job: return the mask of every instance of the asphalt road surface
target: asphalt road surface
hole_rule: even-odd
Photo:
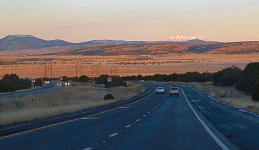
[[[1,94],[0,93],[0,98],[16,97],[20,97],[30,94],[36,94],[44,92],[48,92],[58,87],[56,85],[55,83],[50,83],[52,84],[48,84],[47,86],[37,89],[31,90],[20,91],[7,93]]]
[[[153,93],[139,100],[126,104],[117,107],[112,109],[106,110],[90,115],[80,116],[79,118],[61,122],[34,129],[0,137],[0,149],[45,149],[77,149],[81,150],[100,149],[160,149],[192,149],[196,150],[233,149],[239,148],[258,149],[258,135],[259,126],[258,119],[231,109],[226,106],[222,106],[208,99],[198,92],[189,88],[183,87],[179,97],[174,96],[170,97],[168,92],[171,85],[163,84],[166,89],[166,94],[159,94]],[[235,140],[238,139],[240,143],[246,143],[242,145],[237,144],[223,133],[227,132],[235,132]],[[227,127],[226,129],[218,128],[219,124],[221,118]],[[210,113],[210,120],[205,118],[202,114]],[[243,129],[245,128],[246,133],[240,133]],[[218,115],[218,117],[213,117],[213,115]],[[209,113],[208,109],[212,109]],[[233,126],[233,129],[228,129]],[[228,117],[232,118],[231,121]],[[242,125],[238,126],[241,122]]]

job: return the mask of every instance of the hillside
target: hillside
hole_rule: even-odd
[[[45,40],[29,35],[9,35],[0,40],[0,50],[9,50],[34,49],[50,47],[61,46],[66,46],[71,45],[74,43],[70,43],[62,40],[51,40],[49,41]]]
[[[27,35],[10,35],[0,40],[0,55],[14,55],[42,55],[47,54],[70,55],[157,55],[178,54],[182,54],[195,53],[199,54],[203,53],[214,54],[244,54],[259,53],[259,42],[252,41],[250,42],[230,42],[226,43],[218,42],[210,42],[204,41],[200,39],[192,39],[185,41],[157,41],[153,42],[147,41],[134,41],[112,40],[94,40],[86,42],[76,43],[72,43],[61,40],[52,40],[48,41],[33,36]],[[184,37],[180,37],[181,40]]]
[[[163,55],[176,53],[179,54],[195,53],[202,54],[200,53],[219,54],[244,54],[259,53],[259,42],[245,42],[227,43],[211,42],[208,42],[204,43],[176,43],[154,44],[127,44],[117,45],[99,46],[91,47],[78,50],[70,51],[69,50],[67,54],[91,55]]]

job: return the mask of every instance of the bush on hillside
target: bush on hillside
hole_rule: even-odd
[[[107,94],[104,96],[104,100],[110,100],[114,99],[114,96],[111,94]]]

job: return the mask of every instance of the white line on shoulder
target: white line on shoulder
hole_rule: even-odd
[[[202,125],[207,132],[220,147],[224,150],[229,150],[229,148],[215,135],[210,129],[202,120],[195,111],[189,102],[187,97],[186,96],[184,91],[180,88],[180,89],[182,92],[185,98],[185,99],[187,102],[189,106],[195,115],[196,117]]]

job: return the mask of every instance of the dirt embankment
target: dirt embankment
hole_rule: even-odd
[[[127,87],[116,87],[107,89],[102,85],[97,85],[89,83],[83,84],[78,84],[77,86],[60,90],[53,91],[48,93],[32,95],[29,95],[22,98],[8,98],[0,100],[0,125],[3,125],[39,119],[71,113],[83,110],[89,108],[107,104],[127,99],[145,91],[145,86],[137,83],[130,82]],[[103,100],[104,95],[108,93],[114,94],[115,100]]]

